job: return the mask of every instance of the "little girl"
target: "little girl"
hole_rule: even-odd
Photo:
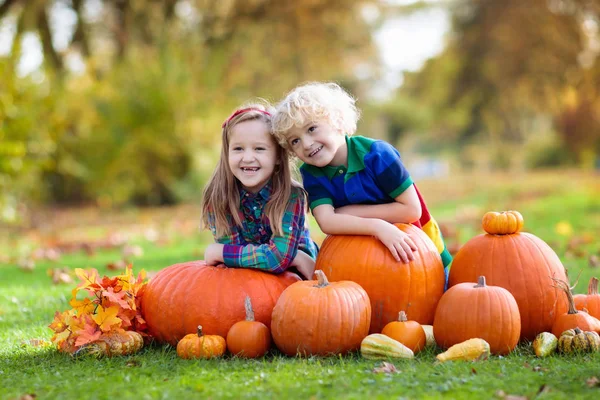
[[[273,273],[280,273],[293,266],[307,279],[312,279],[318,246],[311,240],[305,221],[306,205],[306,194],[300,185],[292,180],[288,152],[276,142],[271,133],[271,110],[261,104],[252,104],[235,111],[222,125],[222,149],[219,163],[205,188],[202,203],[202,215],[203,225],[211,230],[217,243],[209,245],[204,254],[205,262],[209,265],[224,264],[229,267],[254,268]]]

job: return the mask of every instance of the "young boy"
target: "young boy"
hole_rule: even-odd
[[[398,151],[385,141],[375,140],[361,136],[354,136],[359,115],[354,99],[336,83],[310,83],[295,88],[278,104],[272,121],[274,133],[281,145],[289,149],[304,163],[300,168],[304,186],[309,196],[309,204],[314,216],[322,231],[327,234],[371,235],[376,237],[386,246],[397,261],[408,262],[414,259],[413,252],[416,248],[410,236],[395,227],[392,223],[411,223],[422,229],[431,239],[440,253],[447,277],[449,264],[453,260],[446,248],[438,225],[428,211],[424,201],[403,164]]]

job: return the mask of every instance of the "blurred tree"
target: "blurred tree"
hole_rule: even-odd
[[[7,193],[40,198],[61,203],[94,201],[109,205],[131,202],[138,204],[162,204],[176,202],[184,195],[199,194],[205,178],[214,167],[221,120],[235,107],[253,97],[278,98],[298,83],[308,80],[337,80],[351,89],[359,89],[358,71],[363,83],[377,77],[379,62],[371,37],[372,26],[362,16],[362,5],[377,1],[338,0],[299,0],[293,3],[270,0],[69,0],[4,0],[0,6],[0,19],[15,18],[17,26],[11,52],[3,62],[4,71],[9,74],[11,104],[27,122],[18,122],[12,116],[0,123],[0,140],[16,136],[21,143],[17,161],[2,161],[3,165],[23,163],[32,167],[26,180],[24,170],[12,171]],[[42,43],[44,62],[40,70],[26,77],[19,76],[16,70],[21,54],[22,37],[25,32],[34,33]],[[73,19],[72,35],[67,37],[67,47],[57,50],[55,39],[57,5],[67,10]],[[35,154],[41,135],[45,141],[43,157]],[[29,182],[16,189],[18,180]],[[1,181],[8,171],[0,170]]]
[[[400,95],[413,97],[432,110],[431,133],[442,142],[460,147],[483,140],[498,143],[522,143],[535,132],[532,125],[541,118],[557,121],[555,126],[569,150],[576,154],[600,138],[597,95],[599,78],[598,71],[600,3],[592,0],[532,0],[525,2],[514,0],[497,1],[483,0],[460,0],[452,3],[453,29],[447,48],[442,55],[429,61],[420,72],[406,75],[406,84],[400,89]],[[564,93],[577,92],[568,100],[563,99]],[[573,127],[576,120],[579,128]]]

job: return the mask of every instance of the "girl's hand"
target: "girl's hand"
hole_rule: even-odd
[[[298,250],[296,256],[292,262],[290,266],[296,267],[299,273],[305,277],[306,279],[311,280],[313,276],[315,268],[315,262],[312,258],[302,251]]]
[[[204,256],[204,260],[207,265],[215,266],[224,262],[223,252],[224,244],[214,243],[208,246],[205,251]]]
[[[401,261],[404,263],[408,263],[414,259],[414,255],[413,252],[417,250],[417,248],[410,236],[392,224],[382,220],[377,220],[376,227],[375,236],[387,247],[396,261]]]

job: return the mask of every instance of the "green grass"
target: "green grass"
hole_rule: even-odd
[[[600,378],[600,354],[571,356],[556,355],[543,359],[536,358],[528,344],[522,344],[506,358],[495,356],[486,361],[474,363],[458,362],[439,364],[434,362],[439,349],[428,349],[413,360],[393,360],[399,374],[377,374],[372,371],[380,362],[363,360],[358,354],[327,358],[290,358],[273,351],[265,359],[248,361],[228,356],[220,360],[202,361],[180,360],[172,347],[157,345],[145,348],[136,355],[109,359],[74,359],[48,347],[35,347],[27,343],[31,339],[49,339],[52,333],[47,327],[57,310],[67,310],[73,284],[53,286],[46,271],[55,267],[95,267],[103,274],[114,275],[105,266],[121,257],[118,250],[101,251],[90,257],[80,252],[64,255],[59,262],[38,262],[33,272],[25,272],[16,267],[14,261],[21,249],[36,246],[35,235],[26,232],[4,240],[3,254],[8,255],[9,261],[0,265],[0,399],[17,399],[27,394],[35,394],[38,399],[177,398],[465,398],[501,398],[504,394],[544,399],[599,398],[600,387],[585,382],[592,377]],[[535,234],[551,245],[568,268],[573,282],[581,270],[581,276],[575,292],[583,293],[590,277],[600,275],[600,271],[589,266],[588,257],[593,254],[600,255],[600,189],[597,175],[575,172],[551,173],[521,176],[477,175],[458,177],[451,181],[423,181],[420,187],[436,218],[456,231],[456,239],[462,243],[480,232],[479,222],[484,210],[519,209],[525,217],[526,230]],[[171,241],[162,247],[138,237],[134,240],[144,248],[144,256],[134,260],[134,272],[144,269],[153,272],[174,263],[201,258],[203,248],[210,239],[207,234],[184,233],[180,223],[169,229],[169,221],[196,217],[162,210],[160,226],[170,232]],[[69,232],[69,237],[100,237],[115,227],[115,219],[123,225],[156,220],[155,215],[135,213],[129,218],[114,216],[108,229],[105,216],[85,221],[85,226],[76,225],[80,215],[68,226],[56,222],[59,232]],[[573,235],[564,237],[554,230],[559,221],[572,225]],[[569,247],[568,242],[587,237],[592,239]]]

